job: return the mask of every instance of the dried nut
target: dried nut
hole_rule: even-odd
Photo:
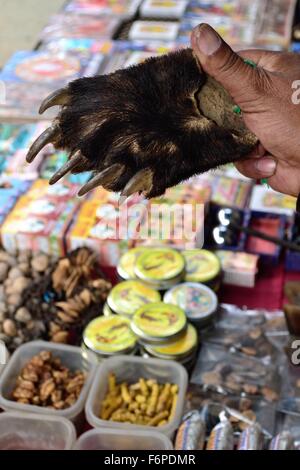
[[[264,397],[267,401],[277,401],[279,397],[278,396],[277,392],[276,392],[272,389],[268,387],[263,387],[261,390],[262,393]]]
[[[56,386],[54,380],[51,378],[50,378],[43,383],[40,388],[40,397],[42,401],[46,401],[54,391]]]
[[[14,295],[9,295],[7,299],[7,304],[11,306],[15,307],[21,304],[21,300],[22,300],[20,295],[18,294],[12,294]]]
[[[27,308],[23,307],[21,307],[16,311],[15,318],[18,321],[22,323],[26,323],[30,321],[31,319],[31,315]]]
[[[242,347],[241,350],[244,354],[251,356],[256,356],[256,350],[255,348],[247,347]]]
[[[0,262],[0,282],[3,282],[6,278],[8,270],[8,265],[6,263],[2,262]]]
[[[20,294],[27,288],[30,283],[30,280],[27,278],[23,277],[19,277],[13,281],[13,293]]]
[[[12,337],[16,336],[17,332],[17,329],[15,324],[13,320],[9,319],[6,319],[3,323],[3,330],[6,335],[10,337]]]
[[[255,328],[255,329],[249,332],[249,336],[250,338],[255,340],[262,336],[262,330],[259,328]]]
[[[57,315],[64,323],[73,323],[75,319],[70,316],[62,312],[58,312]]]
[[[26,275],[30,274],[30,265],[28,263],[24,262],[23,262],[19,264],[19,268],[22,273],[22,274]]]
[[[23,275],[19,268],[18,267],[14,267],[10,269],[8,276],[9,279],[14,280],[18,278],[23,276]]]
[[[51,337],[51,341],[55,342],[56,343],[61,343],[65,344],[69,341],[68,340],[69,335],[67,331],[60,331],[56,333]]]
[[[206,372],[202,374],[202,380],[204,384],[209,385],[220,385],[221,381],[221,375],[217,372]]]
[[[244,384],[243,387],[244,392],[250,395],[254,395],[258,393],[258,387],[256,385],[248,384]]]
[[[47,255],[41,254],[42,255],[38,255],[33,258],[32,257],[31,263],[32,269],[40,273],[42,273],[46,271],[49,265],[49,259]]]

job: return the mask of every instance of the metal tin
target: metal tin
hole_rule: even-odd
[[[177,340],[185,333],[187,325],[186,315],[183,310],[176,306],[161,302],[144,305],[136,312],[132,318],[131,327],[133,331],[139,338],[142,343],[158,344],[162,344]]]
[[[137,277],[134,271],[135,265],[137,259],[141,254],[145,252],[146,248],[142,246],[141,246],[134,248],[127,251],[120,259],[119,264],[117,268],[118,275],[119,275],[121,279],[125,280],[136,279]]]
[[[136,348],[137,339],[130,327],[130,322],[127,318],[116,315],[106,317],[104,316],[98,317],[91,321],[86,327],[83,333],[83,340],[87,348],[102,356],[108,356],[118,354],[129,354]]]
[[[144,305],[150,303],[161,302],[161,297],[158,291],[154,290],[142,282],[134,280],[125,281],[118,284],[111,290],[107,300],[108,306],[113,312],[131,318],[138,309]]]
[[[184,310],[189,320],[199,326],[203,326],[212,321],[218,306],[218,300],[216,294],[208,287],[202,284],[196,283],[183,283],[174,287],[165,293],[164,298],[164,302],[178,306],[183,310]]]
[[[195,250],[186,250],[182,252],[185,259],[186,265],[186,269],[185,282],[197,282],[205,284],[209,284],[216,280],[220,276],[221,272],[221,264],[219,259],[214,253],[207,250],[193,249]]]
[[[108,302],[106,302],[103,307],[103,315],[107,317],[108,316],[109,316],[116,314],[112,311],[107,303]]]
[[[163,247],[161,248],[148,249],[142,254],[137,259],[134,271],[137,277],[146,281],[154,285],[159,285],[162,283],[173,283],[175,279],[181,278],[184,274],[185,270],[185,261],[182,255],[178,251],[168,248]]]
[[[167,344],[159,346],[144,346],[145,349],[151,356],[159,358],[172,360],[176,360],[180,361],[186,359],[191,360],[197,348],[198,344],[198,335],[196,330],[192,324],[188,324],[185,334],[181,338],[174,342]]]

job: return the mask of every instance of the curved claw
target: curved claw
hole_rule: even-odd
[[[136,175],[131,178],[123,190],[121,194],[122,197],[128,197],[135,193],[142,193],[146,196],[151,192],[153,185],[153,173],[151,169],[147,168],[139,171]]]
[[[42,102],[39,109],[39,114],[43,114],[47,109],[53,106],[60,105],[62,106],[68,104],[69,100],[69,95],[67,89],[68,88],[62,88],[55,91],[46,97]]]
[[[37,155],[43,148],[45,146],[48,144],[53,142],[59,135],[59,129],[58,125],[52,125],[52,126],[46,129],[35,141],[31,146],[28,152],[26,158],[27,163],[31,163]]]
[[[99,186],[109,186],[116,182],[120,177],[123,173],[125,168],[122,164],[114,164],[95,176],[83,186],[78,192],[78,196],[82,196],[84,195],[93,189]]]
[[[49,184],[52,185],[56,183],[57,182],[70,171],[76,168],[82,161],[84,157],[83,156],[80,150],[78,150],[59,170],[53,175],[49,181]]]

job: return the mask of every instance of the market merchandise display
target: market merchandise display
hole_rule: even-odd
[[[52,18],[41,33],[36,51],[17,51],[0,73],[7,92],[6,102],[0,105],[0,221],[0,340],[4,342],[6,365],[0,368],[0,405],[5,411],[0,418],[10,432],[8,438],[0,434],[0,449],[33,449],[104,448],[103,442],[111,442],[113,450],[132,449],[133,440],[144,449],[221,450],[300,449],[300,386],[297,368],[290,363],[292,339],[299,334],[299,254],[240,229],[252,229],[299,245],[299,220],[295,213],[296,201],[241,176],[229,165],[192,179],[167,190],[162,197],[148,200],[136,193],[124,202],[120,195],[99,187],[78,198],[80,187],[90,188],[91,172],[64,174],[69,157],[68,152],[55,150],[49,143],[29,166],[24,157],[35,139],[48,128],[55,113],[48,109],[42,121],[37,112],[40,102],[47,94],[77,78],[108,74],[188,46],[192,28],[202,22],[209,22],[234,48],[253,47],[283,50],[288,48],[295,1],[270,1],[219,0],[208,2],[200,0],[159,1],[145,0],[71,0]],[[255,298],[262,276],[273,271],[292,273],[285,287],[285,301],[272,310],[247,308],[250,296]],[[243,294],[241,306],[221,303],[227,288]],[[86,430],[87,422],[96,429],[83,434],[75,445],[75,424],[78,435]],[[47,428],[55,430],[56,440],[47,439]],[[272,297],[273,283],[264,296]],[[26,440],[20,430],[28,428]],[[34,431],[38,425],[41,430],[40,436]]]
[[[112,373],[109,377],[109,391],[102,403],[100,415],[100,419],[124,422],[130,422],[133,424],[144,424],[150,426],[163,426],[173,417],[178,397],[178,385],[167,383],[163,385],[154,380],[141,378],[138,382],[129,386],[126,382],[120,384],[116,384],[115,376]]]
[[[62,364],[60,358],[53,357],[50,351],[42,351],[36,356],[32,357],[22,370],[17,379],[17,382],[12,392],[12,398],[19,403],[30,404],[58,409],[63,409],[73,405],[77,400],[85,381],[84,373],[80,371],[74,373]]]

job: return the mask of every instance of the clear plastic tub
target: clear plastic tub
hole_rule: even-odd
[[[81,435],[74,447],[75,450],[154,450],[158,451],[163,450],[172,450],[173,448],[171,441],[167,436],[159,432],[153,431],[133,431],[125,430],[127,431],[105,428],[100,429],[93,429]]]
[[[90,425],[96,428],[110,428],[122,430],[131,430],[136,432],[143,431],[157,431],[157,427],[129,424],[102,420],[99,416],[101,404],[107,392],[108,380],[109,373],[115,373],[117,382],[125,381],[129,383],[137,382],[140,378],[151,379],[155,379],[161,383],[170,383],[177,384],[179,389],[177,405],[173,419],[165,425],[159,427],[159,431],[171,438],[180,423],[183,411],[188,380],[187,372],[183,366],[173,361],[127,356],[118,356],[108,359],[101,364],[98,368],[91,387],[85,407],[86,417]]]
[[[9,359],[9,353],[4,343],[5,342],[0,341],[0,375],[1,375]]]
[[[73,424],[67,419],[57,416],[58,417],[34,414],[14,412],[5,412],[0,414],[0,450],[71,450],[76,439],[76,432]]]
[[[33,341],[22,345],[15,351],[11,357],[0,378],[0,407],[7,411],[14,411],[35,413],[54,416],[61,416],[69,419],[77,424],[84,407],[86,399],[94,374],[96,366],[83,359],[80,347],[78,347],[42,341]],[[26,404],[18,403],[10,398],[16,383],[17,378],[21,370],[32,357],[44,350],[51,351],[55,357],[59,357],[64,365],[72,370],[84,370],[87,374],[86,380],[78,399],[74,405],[62,410],[55,410],[50,408]]]

